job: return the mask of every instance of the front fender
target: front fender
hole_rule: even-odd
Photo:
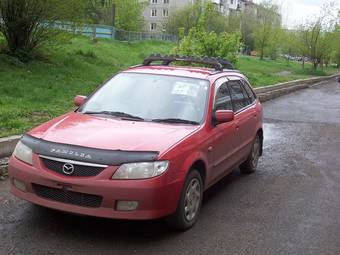
[[[179,177],[181,180],[183,184],[188,174],[192,169],[196,162],[200,161],[204,164],[204,168],[205,180],[209,180],[209,171],[207,171],[208,167],[208,159],[204,152],[196,151],[191,153],[181,162],[183,162],[180,169],[180,175]],[[206,183],[205,181],[205,185],[206,187]]]

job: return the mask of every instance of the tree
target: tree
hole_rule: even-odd
[[[339,7],[337,16],[335,19],[335,25],[331,35],[331,43],[330,41],[331,48],[330,59],[336,64],[339,69],[340,67],[340,9]]]
[[[85,6],[83,0],[61,0],[57,1],[53,0],[0,0],[0,16],[2,16],[2,22],[0,22],[0,31],[4,36],[6,40],[8,48],[10,54],[15,55],[24,60],[28,57],[35,48],[48,41],[54,40],[56,35],[61,31],[54,29],[57,21],[79,22],[82,19],[84,12],[82,11]]]
[[[297,40],[297,32],[293,30],[291,30],[285,29],[287,30],[282,30],[280,46],[282,53],[286,54],[286,60],[289,62],[291,56],[294,56],[299,55],[299,49],[298,51],[299,46]]]
[[[212,10],[208,3],[205,7],[203,12],[199,19],[197,26],[190,29],[188,35],[183,37],[179,44],[175,49],[175,53],[184,55],[195,56],[222,57],[228,59],[231,63],[236,64],[238,59],[237,55],[241,46],[241,40],[240,33],[231,33],[223,32],[218,34],[214,31],[208,31],[209,27],[207,24],[210,14]]]
[[[278,6],[274,5],[269,2],[264,2],[259,5],[257,9],[257,15],[256,24],[254,28],[254,37],[256,49],[260,52],[261,61],[269,50],[269,55],[275,55],[274,52],[270,52],[270,49],[273,50],[277,49],[277,42],[278,42],[277,38],[280,30],[281,24],[281,18],[278,12]]]
[[[332,37],[333,36],[331,43],[332,45],[331,59],[335,64],[336,62],[337,67],[340,68],[340,22],[337,26],[336,24]],[[340,12],[339,13],[340,15]]]
[[[328,63],[331,58],[332,54],[332,49],[336,49],[339,44],[335,35],[336,31],[336,19],[333,15],[333,11],[336,7],[334,2],[331,2],[324,5],[320,11],[320,15],[314,19],[310,19],[308,23],[299,26],[298,33],[298,37],[300,45],[299,49],[302,55],[309,58],[312,63],[314,71],[316,70],[320,64],[322,68],[324,63]]]
[[[86,16],[90,23],[95,24],[102,24],[113,25],[113,22],[116,28],[125,30],[134,31],[138,31],[142,29],[144,25],[144,19],[143,14],[144,6],[145,2],[137,0],[87,0],[86,11]],[[115,17],[113,17],[113,8],[115,8]]]
[[[255,45],[254,34],[253,32],[256,25],[256,13],[255,9],[251,8],[248,8],[244,10],[240,16],[240,29],[242,37],[242,41],[243,41],[245,48],[245,53],[249,55],[251,51],[255,50]]]
[[[330,34],[324,30],[322,23],[322,19],[318,18],[317,20],[306,25],[302,25],[300,26],[298,39],[301,46],[299,48],[300,52],[304,57],[308,57],[312,64],[314,70],[316,70],[319,65],[324,62],[325,59],[330,57]]]
[[[188,34],[191,28],[199,26],[199,22],[202,15],[205,15],[204,29],[209,32],[215,31],[218,34],[224,32],[230,32],[239,31],[240,24],[239,17],[236,17],[236,15],[232,15],[226,16],[216,9],[216,5],[209,1],[198,0],[193,3],[186,6],[180,9],[170,9],[171,14],[168,18],[164,25],[167,32],[171,34],[179,34],[179,29],[183,29],[185,35],[189,35]]]
[[[85,8],[86,14],[86,18],[91,22],[89,23],[98,24],[103,24],[112,25],[113,18],[112,15],[112,11],[114,0],[87,0],[86,9]]]
[[[144,18],[143,14],[144,6],[146,2],[144,2],[137,0],[114,0],[114,4],[116,5],[116,17],[115,26],[120,29],[131,31],[140,31],[144,26]]]
[[[203,10],[201,1],[196,1],[194,4],[188,5],[180,9],[171,9],[170,12],[171,14],[167,19],[164,25],[165,26],[165,30],[170,34],[177,34],[179,33],[179,29],[181,29],[184,33],[186,35],[188,34],[190,29],[194,27],[197,27],[200,17],[202,14]]]

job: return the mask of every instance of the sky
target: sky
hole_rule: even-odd
[[[289,28],[294,28],[297,24],[301,24],[306,22],[307,20],[312,18],[319,14],[321,9],[323,5],[329,2],[329,0],[273,0],[273,2],[277,4],[281,9],[283,25]],[[263,0],[254,0],[254,2],[259,3]]]

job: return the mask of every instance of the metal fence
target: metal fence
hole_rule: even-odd
[[[114,40],[125,41],[133,41],[156,40],[177,42],[178,38],[177,36],[163,33],[155,32],[137,32],[121,30],[111,26],[101,25],[85,25],[81,27],[74,26],[69,23],[56,23],[53,27],[60,29],[70,32],[84,35],[89,36],[96,38],[105,38]]]

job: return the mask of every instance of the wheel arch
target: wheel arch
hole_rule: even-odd
[[[203,183],[204,186],[206,182],[207,172],[206,165],[204,161],[201,159],[197,159],[191,166],[188,173],[192,170],[194,169],[198,171],[200,173]]]

